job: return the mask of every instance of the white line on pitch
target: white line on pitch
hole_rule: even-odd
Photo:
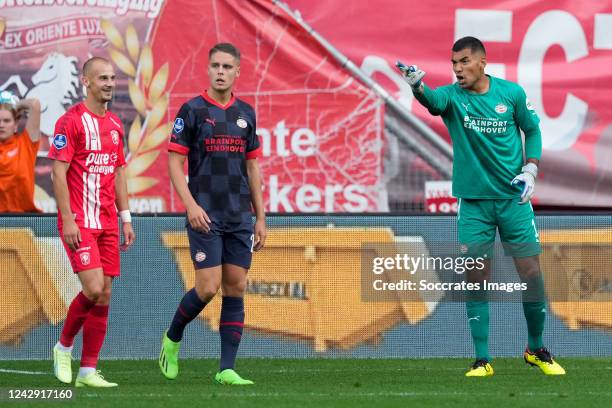
[[[1,369],[0,367],[0,373],[10,373],[15,374],[34,375],[46,375],[51,374],[47,372],[33,371],[16,370],[8,369]]]

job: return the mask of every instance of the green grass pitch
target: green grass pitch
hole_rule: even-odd
[[[103,361],[98,365],[108,380],[120,383],[117,389],[101,389],[62,387],[52,375],[50,361],[0,361],[0,406],[21,406],[19,401],[8,402],[8,389],[32,389],[71,388],[76,394],[71,402],[31,401],[26,406],[130,407],[179,407],[183,408],[208,407],[334,407],[398,407],[403,406],[432,407],[483,406],[498,408],[523,406],[544,407],[609,407],[612,400],[612,358],[558,358],[569,374],[563,377],[547,377],[524,363],[521,358],[501,358],[493,360],[495,375],[490,378],[465,378],[464,373],[471,360],[449,358],[425,359],[243,359],[238,360],[237,372],[257,383],[253,386],[231,387],[218,385],[212,380],[218,361],[210,359],[181,361],[181,370],[177,380],[169,381],[162,377],[154,360],[135,360]],[[72,365],[76,374],[77,362]]]

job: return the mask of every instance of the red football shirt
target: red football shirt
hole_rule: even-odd
[[[56,123],[54,137],[48,154],[49,158],[71,163],[66,176],[70,198],[70,206],[78,226],[93,229],[116,229],[118,226],[115,202],[115,168],[126,165],[123,150],[123,130],[119,117],[108,110],[104,116],[96,115],[87,109],[84,103],[79,103],[68,110]],[[61,226],[61,215],[58,213],[58,222]]]

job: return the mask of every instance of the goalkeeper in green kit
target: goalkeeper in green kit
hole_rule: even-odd
[[[506,254],[512,256],[521,281],[527,284],[527,290],[523,292],[523,307],[528,329],[528,340],[524,358],[527,363],[539,367],[546,375],[562,375],[566,373],[543,345],[542,336],[546,314],[544,285],[539,263],[540,245],[530,199],[533,194],[542,147],[538,116],[526,97],[524,90],[518,84],[484,74],[486,52],[481,41],[473,37],[465,37],[456,41],[452,49],[452,64],[457,83],[432,90],[422,82],[425,72],[414,66],[398,65],[418,101],[428,109],[431,114],[441,116],[451,136],[454,154],[452,192],[458,199],[458,239],[465,256],[488,258],[483,269],[469,271],[467,278],[472,282],[490,281],[491,268],[490,258],[497,228]],[[487,377],[494,374],[488,349],[489,307],[485,292],[466,294],[467,316],[475,348],[476,360],[465,376]],[[520,130],[525,134],[525,160],[523,156],[523,145]]]

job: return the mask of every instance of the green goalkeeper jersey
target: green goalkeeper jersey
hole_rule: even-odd
[[[434,90],[424,85],[424,93],[414,95],[433,115],[441,115],[452,139],[454,155],[453,172],[453,195],[458,198],[475,199],[508,199],[520,196],[520,188],[511,185],[511,180],[520,173],[523,162],[523,144],[519,127],[525,133],[525,157],[540,159],[542,146],[539,119],[522,88],[516,83],[489,76],[490,82],[489,90],[483,94],[477,94],[464,90],[457,84],[443,86]]]

